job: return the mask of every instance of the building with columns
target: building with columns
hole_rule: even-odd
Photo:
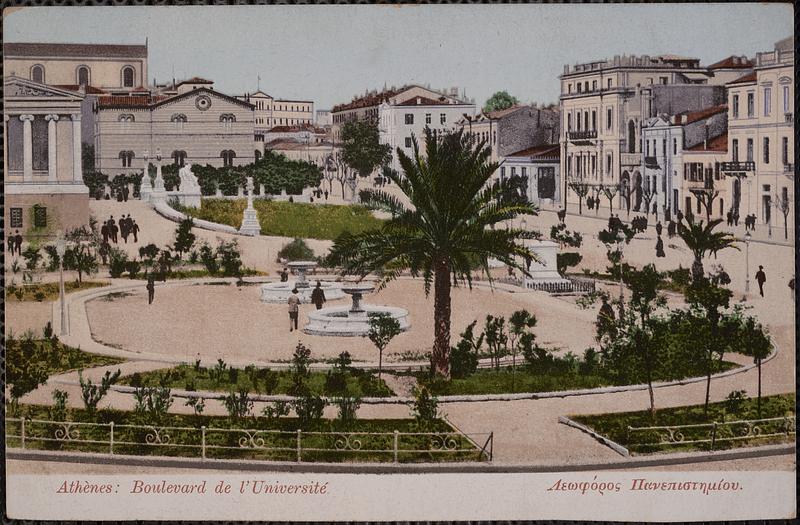
[[[65,231],[88,224],[89,217],[88,188],[83,184],[81,148],[81,107],[83,96],[75,92],[56,88],[14,76],[4,78],[4,174],[5,196],[4,218],[7,231],[19,230],[27,238],[38,235],[53,236],[58,230]]]
[[[559,144],[542,144],[504,155],[503,164],[500,169],[503,177],[519,175],[527,179],[527,197],[529,201],[540,206],[546,206],[553,208],[561,202]]]
[[[757,53],[753,72],[743,76],[727,84],[729,112],[728,131],[728,160],[722,166],[722,171],[731,178],[733,203],[738,208],[740,216],[755,214],[759,224],[783,228],[783,211],[787,212],[789,229],[793,229],[794,205],[794,55],[793,38],[789,37],[776,43],[773,50]],[[788,210],[781,209],[788,203]]]

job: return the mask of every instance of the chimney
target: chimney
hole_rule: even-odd
[[[687,116],[688,115],[681,115],[681,124],[686,124],[688,119]]]

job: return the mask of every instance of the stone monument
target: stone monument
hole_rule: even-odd
[[[252,177],[247,177],[247,181],[246,185],[247,191],[247,207],[243,213],[243,218],[241,226],[239,230],[241,234],[245,235],[254,236],[260,235],[261,231],[257,213],[253,206],[253,192],[254,186]]]
[[[568,284],[571,282],[559,274],[557,267],[557,257],[559,246],[556,242],[545,240],[526,240],[525,244],[531,251],[535,255],[538,260],[532,260],[530,264],[529,272],[532,276],[524,276],[524,287],[538,283],[559,283]]]

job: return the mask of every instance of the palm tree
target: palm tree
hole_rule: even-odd
[[[714,254],[729,247],[739,250],[735,243],[735,237],[725,232],[713,232],[714,228],[723,221],[719,219],[710,221],[706,225],[702,220],[695,222],[693,216],[689,215],[684,218],[685,223],[681,222],[678,226],[678,233],[694,256],[694,261],[692,265],[692,277],[694,281],[698,281],[704,277],[704,270],[702,260],[706,253]]]
[[[398,148],[398,157],[403,174],[388,169],[384,170],[384,176],[393,181],[411,202],[408,208],[397,198],[380,190],[365,190],[361,192],[362,203],[371,208],[391,213],[392,217],[379,228],[356,234],[344,233],[334,243],[329,256],[331,264],[341,267],[342,274],[355,274],[362,278],[373,271],[382,274],[381,288],[407,269],[414,278],[422,274],[426,296],[434,289],[434,341],[431,359],[433,373],[449,380],[450,327],[451,323],[451,287],[466,283],[471,289],[473,269],[481,268],[489,275],[488,258],[494,258],[527,274],[523,260],[537,257],[518,240],[538,238],[538,233],[515,228],[493,228],[498,223],[509,221],[522,214],[536,215],[537,208],[528,202],[501,203],[500,198],[507,186],[505,182],[496,186],[488,183],[499,164],[489,161],[491,150],[483,142],[477,143],[462,131],[446,134],[437,134],[425,128],[426,157],[421,156],[418,141],[414,138],[411,158]]]

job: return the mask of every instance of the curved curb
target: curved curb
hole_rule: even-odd
[[[636,456],[628,459],[605,462],[566,464],[502,464],[485,462],[396,464],[386,463],[308,463],[229,460],[169,457],[155,457],[72,452],[39,451],[8,448],[7,459],[35,461],[51,461],[67,463],[120,465],[169,468],[189,468],[209,470],[229,470],[279,472],[336,473],[411,474],[432,473],[538,473],[613,470],[708,463],[794,454],[796,448],[795,444],[783,444],[710,452],[669,454],[647,457]]]
[[[75,336],[71,334],[60,339],[67,345],[77,347],[88,352],[131,360],[161,362],[171,364],[187,363],[183,359],[165,358],[162,354],[140,353],[115,348],[99,343],[92,338],[85,306],[85,302],[113,293],[123,292],[140,288],[143,283],[96,288],[67,295],[68,319],[72,317],[73,300],[79,300],[78,316],[83,322],[80,328],[83,337],[89,336],[90,346],[70,343]],[[611,393],[640,391],[648,388],[647,384],[613,386],[571,390],[531,393],[468,395],[446,395],[437,397],[440,403],[505,401],[558,398]],[[227,282],[235,283],[236,278],[202,278],[156,284],[160,287],[189,286],[211,282]],[[362,404],[407,404],[415,402],[413,397],[365,397],[361,399]],[[208,399],[223,399],[227,394],[218,392],[173,390],[173,396],[186,398],[197,397]],[[653,388],[661,388],[684,385],[706,381],[708,377],[698,376],[679,380],[652,383]],[[711,380],[719,379],[750,371],[756,367],[755,362],[712,375]],[[271,402],[292,400],[292,396],[252,394],[251,398],[255,401]],[[388,370],[392,369],[408,371],[419,366],[427,366],[427,363],[406,363],[383,367]],[[60,332],[59,304],[57,300],[53,304],[53,327],[55,334]],[[258,365],[278,369],[289,369],[289,363],[275,363],[265,362]],[[332,365],[325,363],[312,363],[309,368],[314,371],[322,371],[330,369]],[[131,387],[113,385],[111,390],[123,393],[132,393],[135,389]],[[773,359],[778,354],[778,347],[773,342],[773,350],[768,357],[762,360],[762,365]],[[256,364],[256,362],[231,361],[229,365],[239,367]],[[352,365],[358,368],[375,368],[373,363],[359,363]],[[73,381],[57,380],[54,384],[73,385],[79,384]]]
[[[630,457],[630,453],[627,448],[600,434],[589,427],[579,423],[565,416],[559,416],[558,422],[577,429],[593,437],[594,439],[607,446],[624,457]]]

